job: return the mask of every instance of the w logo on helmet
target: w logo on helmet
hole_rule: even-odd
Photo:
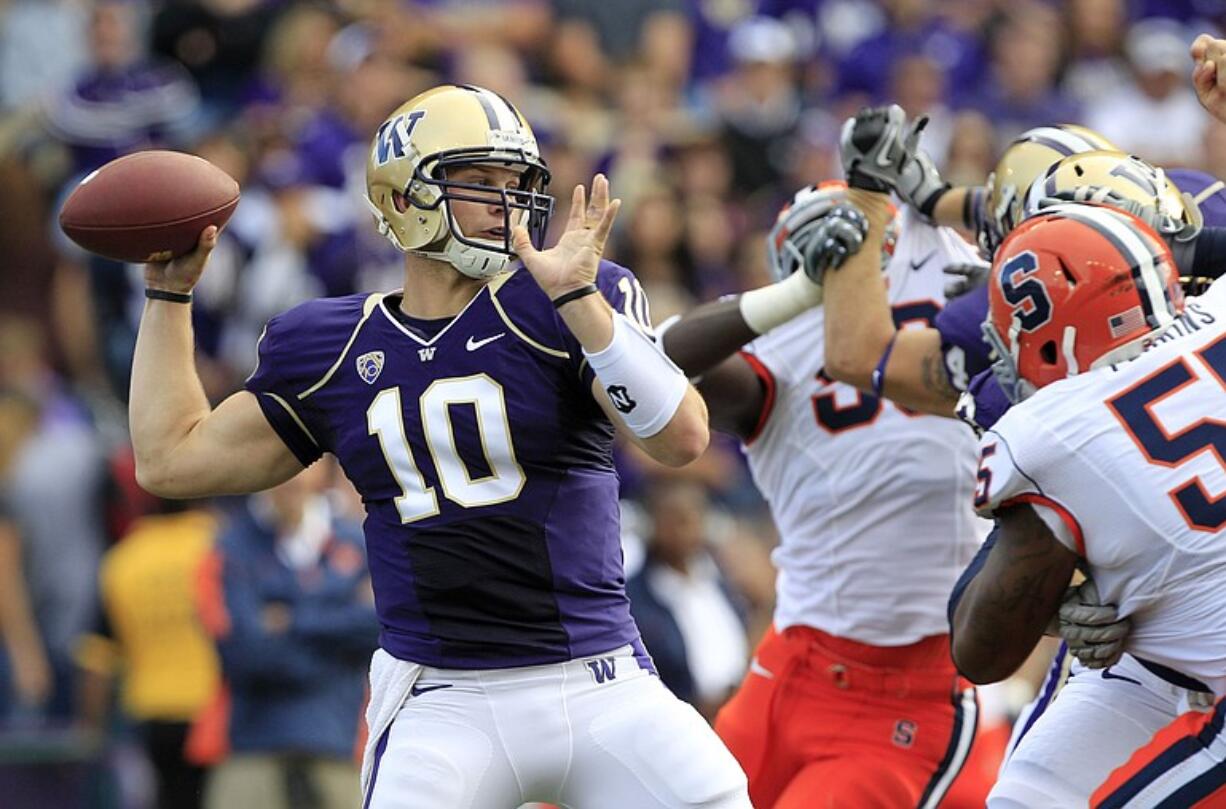
[[[392,158],[399,159],[404,158],[413,132],[418,123],[426,114],[426,110],[415,110],[405,115],[398,115],[384,123],[378,131],[375,140],[375,163],[380,166],[386,165]]]
[[[356,361],[356,366],[359,376],[368,384],[373,384],[381,374],[385,361],[385,354],[381,351],[373,351],[359,356]]]

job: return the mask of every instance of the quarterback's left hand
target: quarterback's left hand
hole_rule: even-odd
[[[604,175],[598,174],[593,178],[590,204],[583,185],[576,186],[566,227],[557,244],[547,250],[539,251],[532,245],[527,229],[521,225],[513,229],[512,244],[517,254],[543,291],[552,299],[595,282],[598,268],[606,242],[621,204],[619,199],[610,200],[608,180]]]
[[[1078,586],[1069,588],[1059,609],[1057,617],[1059,634],[1066,642],[1071,653],[1085,666],[1092,669],[1104,668],[1118,662],[1124,650],[1125,641],[1131,630],[1131,621],[1127,618],[1120,618],[1115,605],[1103,604],[1093,580],[1088,579]]]

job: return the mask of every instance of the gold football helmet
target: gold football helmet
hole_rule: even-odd
[[[1069,156],[1052,165],[1034,181],[1026,195],[1025,215],[1036,213],[1040,199],[1073,192],[1080,187],[1107,189],[1116,197],[1136,202],[1154,209],[1160,214],[1182,224],[1201,226],[1199,211],[1194,204],[1189,205],[1162,169],[1135,156],[1116,151],[1098,150]],[[1103,201],[1110,203],[1109,197]]]
[[[446,261],[468,277],[485,278],[504,270],[512,255],[511,229],[525,224],[535,245],[540,246],[553,210],[554,199],[544,192],[551,177],[528,123],[513,105],[492,91],[470,85],[446,85],[421,93],[395,110],[379,127],[371,145],[366,172],[367,199],[381,232],[400,250]],[[450,201],[501,205],[504,219],[502,241],[466,237],[451,212]],[[448,174],[458,167],[470,165],[496,166],[521,171],[518,188],[506,189],[448,180]]]
[[[991,256],[1001,241],[1024,217],[1023,203],[1027,191],[1035,179],[1043,175],[1049,166],[1070,155],[1097,150],[1118,151],[1117,147],[1101,135],[1087,128],[1073,125],[1057,125],[1030,129],[1013,141],[1003,154],[987,181],[986,208],[983,224],[978,235],[980,245],[987,255]]]

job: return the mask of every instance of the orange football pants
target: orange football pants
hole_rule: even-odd
[[[976,732],[977,704],[973,688],[957,674],[951,659],[948,635],[934,636],[904,647],[874,647],[805,627],[792,627],[780,633],[771,628],[757,648],[751,669],[738,692],[718,714],[715,728],[748,775],[751,799],[756,809],[817,809],[821,807],[853,807],[863,809],[937,806],[964,763]]]

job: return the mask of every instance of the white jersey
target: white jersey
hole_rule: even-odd
[[[800,624],[872,645],[897,646],[947,632],[946,603],[955,581],[974,554],[983,530],[967,500],[974,485],[974,437],[965,425],[951,419],[917,414],[824,377],[824,315],[820,306],[752,342],[745,351],[767,387],[767,401],[756,434],[746,441],[754,481],[769,502],[782,542],[772,556],[779,571],[775,623],[778,630]],[[972,250],[954,231],[928,226],[904,208],[900,237],[886,269],[888,296],[900,327],[929,325],[943,303],[944,266],[974,259]]]
[[[977,504],[983,514],[1014,502],[1030,502],[1060,540],[1086,560],[1104,602],[1115,604],[1133,623],[1127,651],[1197,678],[1220,695],[1226,693],[1226,281],[1219,280],[1201,298],[1190,300],[1184,314],[1140,358],[1052,383],[1009,411],[982,440]]]

